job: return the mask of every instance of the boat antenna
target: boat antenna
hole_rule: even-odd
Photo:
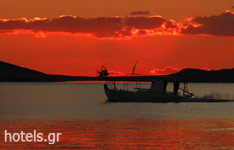
[[[135,75],[135,72],[136,66],[138,62],[138,61],[137,59],[133,67],[132,74],[133,75]]]

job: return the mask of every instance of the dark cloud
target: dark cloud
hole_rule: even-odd
[[[61,16],[63,17],[56,18],[52,20],[45,19],[43,20],[32,20],[28,21],[24,19],[20,19],[5,21],[0,21],[0,29],[20,29],[37,31],[54,32],[60,32],[81,33],[90,33],[99,36],[112,36],[116,34],[114,33],[121,31],[123,27],[122,18],[118,17],[103,17],[88,19],[78,17],[70,16]]]
[[[196,26],[193,24],[188,25],[186,28],[182,29],[182,33],[187,34],[204,34],[218,36],[234,36],[234,13],[230,11],[226,11],[226,12],[219,15],[214,15],[206,17],[199,16],[192,19],[192,22],[199,24],[200,25]]]
[[[116,37],[131,36],[131,29],[152,29],[160,27],[166,20],[160,17],[125,17],[127,18],[121,17],[108,17],[88,18],[84,18],[73,16],[62,16],[57,18],[49,20],[50,19],[33,19],[29,20],[25,19],[0,19],[0,31],[7,30],[30,30],[34,32],[57,32],[80,33],[88,33],[93,35],[97,37]]]
[[[126,17],[124,20],[126,26],[131,27],[129,28],[144,29],[152,29],[160,27],[166,20],[160,17]]]
[[[230,11],[227,11],[219,15],[205,16],[200,16],[193,18],[189,24],[184,24],[176,22],[172,20],[167,20],[162,17],[158,16],[139,16],[117,17],[107,17],[87,18],[83,18],[75,16],[61,16],[57,18],[51,19],[43,19],[37,18],[28,20],[24,18],[16,19],[0,19],[0,34],[9,33],[15,30],[25,30],[30,31],[35,34],[42,37],[46,36],[46,32],[53,32],[51,33],[60,32],[76,34],[87,34],[92,35],[96,37],[127,37],[133,35],[131,34],[144,35],[149,34],[153,35],[157,35],[168,34],[173,33],[173,35],[182,35],[176,33],[189,34],[193,35],[196,34],[201,34],[217,36],[234,36],[234,12]]]
[[[150,13],[150,11],[134,11],[129,14],[135,16],[138,15],[149,15]]]

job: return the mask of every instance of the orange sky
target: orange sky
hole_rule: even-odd
[[[233,58],[234,54],[234,15],[232,5],[234,5],[232,0],[225,0],[216,2],[209,0],[199,0],[192,2],[183,0],[179,3],[173,0],[157,1],[153,0],[137,1],[132,2],[121,0],[117,1],[113,0],[87,1],[74,0],[60,1],[45,1],[47,0],[33,1],[26,0],[24,1],[11,0],[0,2],[0,60],[27,67],[47,73],[77,75],[95,75],[96,70],[99,66],[104,65],[110,70],[122,74],[130,73],[135,61],[138,60],[136,72],[142,74],[165,74],[177,71],[184,68],[206,68],[210,69],[233,68],[234,64]],[[130,12],[136,12],[139,11],[146,11],[150,12],[139,16],[130,16]],[[31,21],[34,17],[49,18],[45,20],[37,19]],[[62,15],[73,15],[71,16],[58,17]],[[191,17],[189,21],[184,19]],[[26,20],[17,18],[28,18]],[[98,18],[102,16],[106,18]]]
[[[208,0],[182,0],[178,1],[172,0],[136,0],[132,1],[122,0],[74,0],[25,0],[22,1],[18,0],[4,0],[6,1],[0,1],[1,10],[0,8],[0,18],[15,18],[24,17],[29,18],[40,17],[53,18],[57,17],[61,15],[73,15],[83,17],[115,16],[124,16],[128,15],[131,11],[147,10],[151,12],[151,14],[160,15],[166,18],[171,19],[175,19],[179,21],[183,20],[185,18],[193,16],[197,16],[210,15],[217,14],[226,10],[231,9],[234,4],[232,0],[224,0],[220,1]]]

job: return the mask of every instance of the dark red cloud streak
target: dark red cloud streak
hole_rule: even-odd
[[[187,35],[185,34],[193,35],[202,34],[216,36],[234,36],[234,12],[230,11],[227,11],[219,15],[205,16],[200,16],[190,19],[189,24],[179,23],[172,20],[168,20],[162,17],[158,16],[152,16],[148,17],[142,16],[115,17],[82,18],[75,16],[61,16],[57,18],[53,19],[38,19],[40,18],[28,20],[24,18],[16,19],[0,19],[0,33],[4,33],[11,32],[17,30],[23,30],[30,31],[36,34],[43,32],[47,33],[48,32],[52,33],[59,32],[69,33],[76,34],[88,34],[99,38],[108,37],[129,37],[135,35],[175,35]]]
[[[205,16],[206,17],[200,16],[193,18],[192,17],[192,22],[198,24],[198,26],[195,26],[192,24],[189,25],[181,31],[184,34],[203,34],[217,36],[234,36],[234,12],[230,11],[227,11],[219,15]]]
[[[150,13],[150,11],[134,11],[129,14],[135,16],[138,15],[149,15]]]
[[[4,20],[4,19],[0,20],[0,31],[9,30],[31,30],[35,32],[59,32],[80,33],[86,33],[91,34],[97,37],[121,37],[128,36],[132,35],[132,29],[155,29],[160,27],[166,20],[160,17],[105,17],[91,18],[87,19],[74,16],[62,16],[51,20],[47,19],[33,19],[29,20],[25,19],[8,19]]]
[[[151,29],[158,28],[165,22],[167,21],[164,18],[160,17],[126,17],[124,20],[126,26],[131,28],[142,29]]]

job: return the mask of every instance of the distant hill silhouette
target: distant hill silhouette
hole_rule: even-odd
[[[232,82],[233,84],[234,80],[234,68],[230,69],[213,70],[207,71],[208,70],[195,69],[187,68],[189,69],[184,69],[174,74],[170,75],[169,76],[169,77],[174,78],[178,78],[182,80],[185,79],[189,82]]]
[[[113,77],[101,78],[95,77],[79,76],[75,76],[57,75],[47,74],[30,69],[22,67],[12,64],[0,61],[0,82],[48,82],[69,81],[106,81],[104,80],[111,81],[151,81],[160,78],[165,78],[170,82],[175,81],[173,80],[178,79],[183,82],[185,78],[188,82],[207,82],[211,83],[224,82],[234,83],[234,68],[232,69],[213,70],[209,71],[198,69],[184,69],[174,74],[161,76],[121,76]]]
[[[51,75],[47,74],[37,71],[23,67],[22,67],[12,64],[0,61],[0,82],[48,82],[59,81],[63,81],[70,80],[70,78],[69,76],[57,75]]]
[[[33,81],[34,79],[46,77],[47,75],[41,72],[40,72],[33,70],[18,66],[8,63],[0,61],[0,81],[12,81],[25,80],[29,80]]]

